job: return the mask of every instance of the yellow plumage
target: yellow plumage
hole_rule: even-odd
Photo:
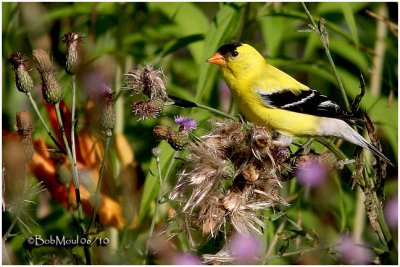
[[[216,54],[207,60],[210,63],[220,65],[223,77],[231,91],[235,102],[248,120],[259,125],[266,125],[287,136],[336,136],[368,149],[373,153],[386,161],[390,162],[384,155],[349,126],[343,119],[351,119],[352,115],[343,110],[325,96],[297,81],[289,75],[267,63],[262,55],[250,45],[242,43],[230,43],[220,47]]]
[[[265,60],[256,50],[247,44],[243,44],[237,48],[238,56],[234,59],[228,60],[226,66],[221,66],[222,74],[233,95],[234,100],[247,119],[259,125],[268,125],[282,133],[289,136],[310,135],[315,135],[319,133],[316,127],[318,118],[314,116],[288,111],[283,111],[279,109],[265,107],[261,98],[257,96],[257,90],[270,91],[276,91],[289,88],[294,91],[309,90],[309,88],[297,81],[292,77],[269,64]]]

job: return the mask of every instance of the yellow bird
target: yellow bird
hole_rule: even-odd
[[[219,65],[224,79],[231,91],[234,99],[240,109],[247,119],[259,125],[267,125],[282,134],[280,141],[282,145],[289,145],[292,137],[311,136],[333,136],[341,138],[369,150],[374,154],[391,164],[390,160],[347,124],[344,120],[353,119],[352,115],[345,112],[342,108],[327,97],[299,82],[289,75],[267,63],[262,55],[250,45],[244,43],[237,42],[226,44],[220,47],[215,55],[209,58],[206,62]]]

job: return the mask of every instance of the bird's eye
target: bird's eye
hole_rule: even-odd
[[[239,53],[237,51],[233,51],[232,54],[233,57],[236,57]]]

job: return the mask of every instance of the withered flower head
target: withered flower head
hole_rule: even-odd
[[[61,87],[58,82],[55,74],[55,70],[51,61],[49,54],[45,51],[41,49],[33,50],[33,57],[37,68],[41,76],[42,82],[42,91],[44,99],[48,102],[52,104],[56,104],[56,103],[60,102],[63,96],[63,92]]]
[[[31,92],[31,91],[33,87],[33,81],[26,68],[24,56],[22,53],[18,52],[13,52],[10,56],[8,60],[9,62],[13,67],[14,73],[15,71],[16,84],[17,88],[20,92],[27,93]]]
[[[153,116],[151,117],[155,118],[162,112],[164,105],[164,101],[160,99],[155,99],[151,100],[151,99],[147,101],[141,101],[137,102],[132,105],[132,111],[135,115],[139,115],[143,121],[145,119],[149,116]]]
[[[67,59],[65,67],[66,72],[71,75],[74,75],[81,62],[80,48],[82,35],[81,37],[79,34],[72,32],[68,32],[70,33],[66,33],[62,38],[62,41],[67,45],[68,49],[67,55]]]
[[[285,180],[286,171],[292,166],[286,162],[288,152],[282,148],[276,147],[272,135],[266,128],[233,121],[226,120],[216,123],[213,130],[205,136],[200,137],[201,141],[193,143],[188,146],[189,156],[185,161],[177,183],[170,195],[170,199],[179,200],[182,206],[180,212],[184,214],[183,220],[202,229],[203,234],[212,236],[221,229],[221,222],[228,222],[236,232],[243,234],[261,234],[260,228],[264,227],[263,221],[259,218],[258,210],[272,207],[278,204],[288,205],[279,195],[280,182]]]
[[[16,122],[17,132],[20,138],[20,142],[22,146],[22,148],[24,152],[24,157],[26,161],[30,161],[33,157],[34,152],[34,148],[32,142],[32,131],[31,118],[29,113],[25,111],[21,111],[23,112],[17,112],[16,117]]]
[[[142,93],[146,95],[151,99],[167,99],[166,84],[166,80],[163,73],[161,69],[156,69],[151,66],[139,66],[137,69],[133,70],[126,74],[125,85],[124,89],[131,90],[134,94],[138,94]]]

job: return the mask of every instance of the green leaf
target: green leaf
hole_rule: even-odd
[[[269,216],[269,220],[272,221],[274,221],[280,218],[286,214],[282,211],[281,211],[279,212],[278,212]]]
[[[289,24],[288,21],[290,19],[283,17],[265,17],[259,20],[263,37],[266,47],[268,50],[268,55],[271,57],[277,57],[279,52],[282,47],[282,43],[284,39]]]
[[[350,30],[353,40],[354,44],[355,42],[356,47],[359,47],[359,38],[358,34],[356,21],[354,16],[352,7],[349,3],[345,2],[344,1],[341,5],[344,16]]]
[[[180,30],[182,36],[199,35],[205,35],[209,27],[209,22],[207,18],[200,9],[193,3],[176,2],[174,3],[165,3],[149,2],[149,9],[157,9],[161,11],[167,15],[171,20],[179,26]],[[203,42],[197,42],[189,45],[189,49],[196,63],[199,64],[204,61],[203,60],[201,52],[203,46]]]
[[[162,49],[161,55],[159,55],[163,57],[166,55],[182,48],[196,42],[200,41],[204,39],[204,35],[202,34],[193,34],[195,35],[184,36],[186,37],[179,38],[166,44]]]
[[[369,64],[366,55],[361,51],[346,41],[337,38],[334,38],[330,39],[330,51],[339,55],[350,62],[358,67],[362,72],[366,73],[368,70]]]
[[[202,55],[203,64],[200,69],[199,80],[198,78],[197,89],[195,100],[198,102],[204,97],[208,99],[211,93],[218,68],[210,64],[203,62],[209,57],[214,53],[215,53],[219,46],[229,40],[237,31],[240,25],[243,3],[230,3],[228,4],[224,4],[218,12],[211,25],[206,35],[203,48]]]

